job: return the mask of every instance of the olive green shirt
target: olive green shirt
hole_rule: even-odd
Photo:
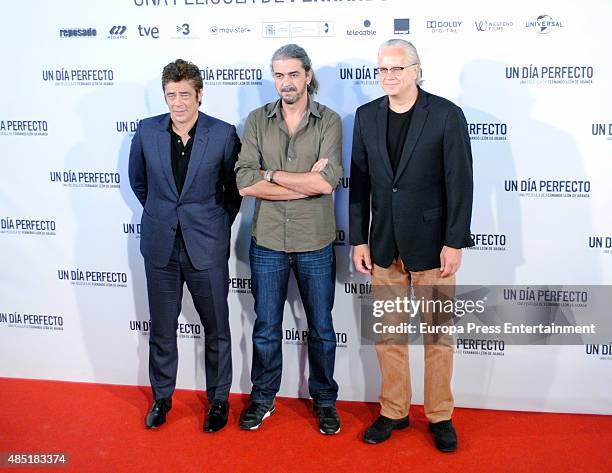
[[[235,167],[238,189],[249,187],[264,179],[259,170],[279,170],[291,172],[309,172],[317,160],[327,158],[328,162],[321,174],[334,190],[343,174],[342,161],[342,134],[341,119],[337,113],[309,97],[307,110],[294,135],[290,137],[281,110],[280,99],[252,111],[246,120],[241,151]],[[285,201],[276,201],[257,198],[252,224],[252,234],[259,245],[273,250],[287,252],[300,252],[318,250],[334,241],[336,234],[334,204],[332,194]]]

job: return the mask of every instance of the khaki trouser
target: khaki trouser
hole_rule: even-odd
[[[382,381],[380,396],[381,415],[393,419],[399,419],[408,415],[411,399],[411,387],[408,350],[408,335],[400,337],[393,335],[379,337],[376,342],[376,350],[381,371]],[[453,364],[453,336],[445,335],[434,340],[430,337],[425,339],[424,350],[424,408],[427,419],[433,423],[451,419],[454,403],[451,388],[451,383]],[[405,296],[409,287],[413,285],[417,298],[432,298],[434,291],[441,291],[446,298],[454,296],[455,276],[440,278],[440,268],[423,271],[410,271],[398,257],[387,269],[374,264],[372,272],[372,282],[375,298],[378,286],[392,286],[391,291],[397,291],[397,296]],[[438,314],[422,313],[420,321],[439,325]],[[390,314],[385,316],[384,323],[394,324],[398,319],[396,315]],[[384,297],[390,297],[391,293],[383,287]],[[402,320],[406,321],[405,314],[401,314]]]

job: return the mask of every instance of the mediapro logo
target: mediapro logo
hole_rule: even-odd
[[[121,26],[112,26],[109,31],[109,34],[115,36],[123,35],[126,32],[127,28],[127,27],[123,25]]]

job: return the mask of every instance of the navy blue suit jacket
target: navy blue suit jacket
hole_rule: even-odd
[[[358,108],[355,117],[352,152],[349,213],[351,246],[369,243],[373,262],[382,267],[388,267],[394,259],[396,245],[404,264],[412,271],[421,271],[440,267],[440,253],[443,246],[461,248],[473,246],[470,228],[473,194],[472,155],[466,120],[461,109],[451,102],[420,89],[414,108],[413,115],[396,173],[393,172],[387,149],[387,120],[389,101],[386,95]]]
[[[230,229],[240,207],[241,198],[236,186],[234,167],[240,148],[240,142],[234,126],[200,112],[188,168],[182,193],[178,193],[171,165],[171,153],[170,134],[168,130],[170,113],[144,119],[140,123],[132,141],[129,159],[129,178],[132,189],[143,206],[140,249],[143,257],[154,266],[163,267],[168,264],[174,245],[177,228],[179,222],[188,255],[196,269],[206,269],[227,261],[230,242]]]

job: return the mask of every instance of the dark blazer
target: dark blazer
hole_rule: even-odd
[[[369,243],[373,263],[386,268],[392,263],[396,244],[402,260],[410,271],[421,271],[440,267],[440,253],[443,246],[458,248],[473,246],[470,229],[473,190],[471,149],[466,120],[461,109],[450,101],[420,89],[397,170],[394,176],[387,149],[387,133],[388,97],[384,96],[358,108],[355,117],[351,165],[349,211],[351,245]]]
[[[157,267],[163,267],[168,264],[174,245],[177,228],[179,222],[187,252],[195,268],[201,270],[226,262],[230,243],[230,229],[239,209],[241,200],[235,181],[234,166],[241,146],[234,126],[200,112],[187,173],[181,195],[178,194],[171,165],[170,134],[168,130],[170,115],[166,114],[144,119],[140,123],[132,141],[129,159],[129,178],[132,189],[143,206],[140,249],[145,259]]]

